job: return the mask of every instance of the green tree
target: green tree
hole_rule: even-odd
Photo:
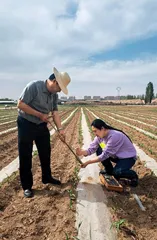
[[[142,100],[146,99],[145,98],[144,94],[142,94],[140,98]]]
[[[145,104],[147,104],[148,103],[149,105],[154,97],[154,89],[152,81],[151,83],[150,81],[147,85],[146,89],[145,100]]]

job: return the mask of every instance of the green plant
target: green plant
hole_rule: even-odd
[[[78,166],[76,167],[75,167],[74,171],[74,175],[77,181],[79,181],[79,177],[78,176],[79,170]]]
[[[78,177],[79,169],[81,169],[77,166],[79,165],[77,165],[74,170],[74,172],[72,176],[72,180],[71,178],[72,182],[73,188],[77,188],[76,187],[79,181],[79,175]]]
[[[149,154],[153,154],[153,153],[152,149],[148,149],[148,151],[151,153]]]
[[[144,147],[144,144],[143,143],[139,143],[137,144],[141,147]]]
[[[84,110],[85,118],[87,123],[88,129],[89,127],[90,134],[93,140],[94,136],[93,132],[91,128],[91,123],[88,116],[89,111],[88,113],[87,110]]]
[[[78,141],[81,146],[82,146],[83,139],[82,128],[81,121],[82,123],[82,113],[80,117],[79,128],[79,137]]]
[[[38,155],[38,151],[36,149],[33,153],[33,156],[37,156]]]
[[[80,223],[79,224],[77,230],[77,234],[78,236],[80,225],[81,227],[82,222]],[[70,240],[70,239],[69,235],[65,232],[66,238],[66,240]],[[79,240],[81,240],[76,236],[72,236],[72,239]]]
[[[114,221],[111,225],[110,230],[113,226],[114,227],[118,230],[120,230],[121,225],[123,225],[124,224],[126,220],[124,219],[122,219],[118,221]]]
[[[69,193],[70,203],[70,209],[72,209],[72,203],[76,198],[75,194],[73,193],[72,189],[66,191]]]
[[[69,235],[65,232],[66,238],[66,240],[70,240],[70,239]]]
[[[7,183],[11,183],[11,182],[15,180],[13,179],[15,179],[19,176],[19,172],[17,171],[15,172],[14,172],[9,176],[3,180],[0,184],[0,189],[3,185],[3,184]]]
[[[81,227],[82,222],[80,222],[77,229],[77,235],[78,235],[80,227]],[[77,237],[76,236],[72,237],[72,238],[76,240],[81,240]]]

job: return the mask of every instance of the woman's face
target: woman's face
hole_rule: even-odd
[[[105,137],[107,133],[107,129],[106,129],[102,127],[102,129],[100,130],[96,128],[93,126],[92,125],[92,130],[95,135],[96,136],[101,138]]]

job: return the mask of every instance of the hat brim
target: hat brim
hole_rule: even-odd
[[[57,83],[58,81],[59,87],[60,87],[62,92],[67,95],[68,94],[68,90],[67,87],[64,86],[62,81],[62,77],[59,71],[54,67],[53,70]]]

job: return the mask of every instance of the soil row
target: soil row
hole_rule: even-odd
[[[17,130],[16,130],[12,133],[7,133],[1,136],[0,143],[0,170],[6,166],[18,156],[17,136]],[[67,110],[69,111],[63,111],[60,115],[62,121],[69,116],[72,111],[72,109]],[[48,126],[51,131],[52,127],[50,126]]]
[[[131,119],[129,120],[136,120],[149,124],[147,125],[152,125],[157,126],[157,117],[155,121],[155,119],[151,119],[149,116],[145,116],[141,117],[137,114],[133,113],[135,114],[131,114],[123,112],[117,112],[116,114],[122,115],[120,116],[123,117],[127,117]]]
[[[147,125],[152,125],[157,126],[157,110],[156,112],[156,116],[154,112],[153,114],[153,118],[152,119],[150,114],[149,116],[149,112],[145,112],[144,116],[143,114],[142,116],[137,108],[134,109],[134,112],[131,113],[129,110],[129,109],[125,111],[125,106],[122,112],[118,107],[116,108],[114,108],[113,106],[109,108],[103,107],[104,108],[100,107],[96,109],[100,111],[110,115],[111,114],[113,114],[113,117],[115,113],[116,114],[120,115],[115,117],[122,117],[120,118],[126,117],[130,119],[131,120],[136,120],[149,124]]]
[[[116,119],[114,120],[105,115],[105,116],[98,111],[97,111],[93,109],[89,108],[89,110],[90,110],[101,118],[107,123],[112,126],[121,130],[125,132],[129,135],[133,142],[137,145],[145,152],[151,157],[157,160],[157,147],[156,149],[157,144],[157,140],[150,137],[130,127],[116,121]]]
[[[71,238],[77,235],[77,231],[75,228],[75,200],[74,196],[76,195],[75,188],[77,181],[77,173],[79,167],[74,157],[67,147],[60,140],[55,133],[51,138],[52,146],[51,163],[52,175],[62,181],[62,185],[59,187],[53,186],[49,184],[45,185],[41,183],[41,170],[38,156],[34,156],[33,161],[34,190],[35,196],[31,199],[27,199],[23,197],[23,192],[20,186],[18,173],[12,180],[5,183],[1,186],[0,197],[1,208],[0,227],[0,238],[10,240],[18,239],[31,240],[49,240],[68,239],[67,237]],[[66,140],[74,150],[78,146],[80,119],[81,110],[78,110],[69,122],[65,125]],[[74,194],[73,199],[72,198],[70,194]]]
[[[140,123],[135,120],[137,119],[127,119],[122,117],[124,116],[118,116],[114,114],[110,113],[109,117],[110,116],[116,119],[117,120],[119,120],[127,123],[134,126],[146,131],[147,131],[154,134],[155,135],[157,135],[157,126],[155,124],[152,126],[149,125],[151,124],[145,125],[147,124],[142,124],[142,120]],[[106,115],[106,112],[102,112],[105,113]]]
[[[156,118],[157,112],[156,106],[104,106],[102,107],[104,108],[100,107],[105,111],[111,112],[110,111],[117,113],[118,112],[122,112],[128,114],[128,115],[131,114],[139,116],[144,116],[146,118],[151,118],[151,117],[153,118],[151,119]]]
[[[145,168],[144,164],[138,159],[133,169],[138,173],[139,177],[139,183],[138,187],[134,188],[129,188],[127,187],[125,192],[121,193],[109,192],[104,188],[106,194],[108,199],[108,206],[112,215],[112,227],[116,227],[118,235],[118,240],[130,239],[147,240],[145,239],[157,240],[156,230],[157,228],[157,188],[156,190],[157,179],[154,175],[149,169]],[[147,211],[142,211],[139,207],[132,194],[137,194],[145,207]],[[85,110],[86,115],[89,120],[90,124],[95,118],[92,114]],[[129,135],[129,129],[127,133],[123,127],[118,124],[114,123],[115,127],[122,129]],[[97,112],[94,113],[99,117],[102,118],[101,114]],[[133,134],[138,136],[139,132]]]

